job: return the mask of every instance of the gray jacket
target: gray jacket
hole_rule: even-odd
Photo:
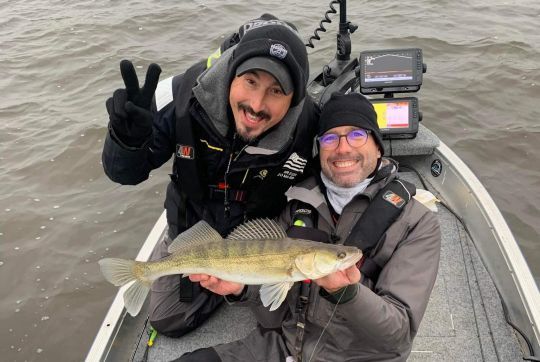
[[[400,216],[388,229],[370,255],[375,260],[387,260],[375,284],[363,276],[360,285],[347,287],[353,289],[346,301],[336,305],[336,298],[324,294],[316,284],[312,283],[308,306],[303,347],[303,360],[308,361],[313,352],[313,361],[405,361],[410,353],[413,341],[426,308],[437,274],[440,252],[441,236],[437,217],[422,204],[413,199],[404,207]],[[287,226],[291,226],[291,205],[297,200],[311,204],[318,212],[318,229],[337,235],[344,241],[377,192],[396,176],[395,170],[389,177],[369,186],[364,193],[358,195],[344,208],[336,226],[332,221],[330,210],[314,178],[308,179],[287,192],[289,203],[280,220]],[[270,312],[261,305],[257,286],[249,286],[242,299],[237,303],[251,306],[261,326],[265,328],[281,328],[283,338],[288,350],[284,354],[293,354],[298,318],[296,307],[300,286],[298,282],[287,295],[287,300],[276,312]],[[259,360],[272,360],[263,344],[277,344],[261,340],[261,344],[252,348],[268,355]],[[328,323],[334,310],[332,320]]]

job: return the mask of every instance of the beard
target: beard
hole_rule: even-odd
[[[349,154],[341,157],[332,157],[326,161],[331,163],[342,160],[355,160],[359,162],[355,170],[345,173],[341,173],[328,165],[326,162],[321,164],[321,170],[323,173],[331,182],[340,187],[346,188],[350,188],[354,187],[366,179],[370,175],[371,175],[377,166],[378,159],[366,158],[356,155]]]
[[[243,142],[250,143],[256,140],[258,136],[250,133],[248,129],[244,127],[237,127],[236,130],[237,135],[238,135]]]
[[[350,188],[354,187],[364,180],[365,178],[362,177],[362,175],[355,175],[354,177],[350,176],[338,175],[334,174],[327,169],[323,168],[322,171],[325,176],[334,184],[337,186],[345,188]]]
[[[259,137],[262,132],[258,132],[259,128],[252,128],[247,126],[241,122],[236,122],[236,131],[239,136],[244,142],[249,143],[255,140]],[[249,106],[242,103],[239,103],[237,107],[240,112],[244,112],[253,116],[261,119],[259,123],[267,122],[271,119],[270,115],[264,111],[256,112]]]

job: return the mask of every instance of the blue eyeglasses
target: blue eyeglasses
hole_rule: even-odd
[[[332,133],[328,133],[323,135],[317,138],[322,149],[332,150],[337,148],[339,144],[342,137],[346,137],[348,144],[352,147],[357,148],[361,147],[367,143],[368,137],[370,130],[360,129],[355,129],[344,135],[340,135]]]

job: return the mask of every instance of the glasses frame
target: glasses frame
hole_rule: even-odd
[[[342,137],[345,137],[348,145],[353,148],[361,148],[367,143],[369,136],[372,132],[373,131],[361,128],[357,128],[359,129],[354,129],[345,134],[341,135],[334,133],[328,133],[324,134],[321,136],[317,137],[317,141],[318,141],[321,149],[330,150],[334,150],[338,148],[341,142]],[[353,146],[350,141],[348,137],[352,132],[358,131],[359,130],[365,131],[367,136],[363,144],[359,146]],[[338,137],[338,141],[334,147],[332,147],[322,142],[321,141],[322,137],[332,134]]]

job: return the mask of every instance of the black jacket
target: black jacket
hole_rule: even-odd
[[[126,147],[109,131],[105,141],[102,158],[104,170],[110,179],[121,184],[135,185],[147,179],[151,170],[158,168],[175,154],[173,170],[165,201],[170,237],[175,236],[201,219],[206,220],[224,236],[236,226],[251,217],[276,217],[286,204],[284,193],[290,186],[309,176],[312,160],[312,147],[317,125],[319,110],[308,96],[295,107],[291,108],[282,121],[249,145],[234,136],[233,123],[228,104],[228,80],[230,51],[226,51],[215,65],[205,70],[201,64],[196,65],[182,75],[162,80],[156,91],[156,108],[152,138],[141,148]],[[225,202],[223,186],[226,172],[228,188],[227,202]],[[192,71],[197,75],[203,71],[195,82],[189,79]],[[229,211],[225,213],[226,205]]]

